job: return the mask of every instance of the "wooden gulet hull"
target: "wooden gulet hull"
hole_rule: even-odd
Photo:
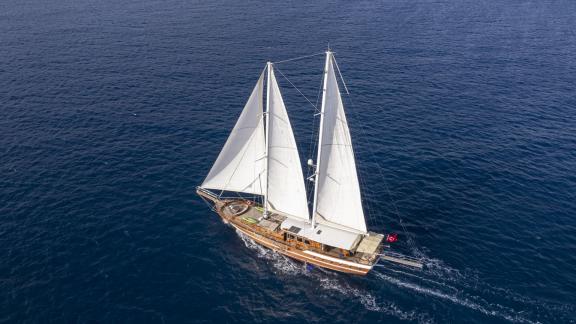
[[[357,264],[347,261],[342,261],[310,251],[304,251],[290,247],[286,248],[283,248],[279,246],[273,241],[263,236],[253,232],[248,231],[234,224],[230,224],[242,233],[249,237],[258,244],[271,249],[293,259],[309,264],[314,265],[318,267],[325,268],[341,272],[359,275],[366,275],[372,268],[372,266]]]
[[[296,260],[322,268],[362,276],[367,274],[378,261],[378,257],[373,257],[370,261],[364,260],[364,263],[355,262],[355,258],[349,257],[339,257],[335,255],[330,255],[312,247],[308,248],[300,244],[290,244],[282,239],[283,231],[276,233],[272,233],[261,229],[253,224],[246,223],[243,218],[237,215],[230,215],[230,212],[226,208],[230,202],[236,202],[241,200],[223,200],[199,190],[198,193],[201,197],[206,198],[214,203],[214,209],[222,219],[226,223],[230,225],[238,231],[251,239],[256,243],[277,252],[290,258]],[[248,206],[252,202],[245,201]],[[256,209],[252,205],[248,209]],[[253,214],[256,211],[252,210]]]

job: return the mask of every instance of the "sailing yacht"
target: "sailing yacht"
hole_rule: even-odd
[[[274,71],[274,64],[268,62],[249,98],[227,141],[204,181],[197,189],[197,193],[206,200],[223,221],[261,245],[291,258],[320,267],[351,274],[366,275],[383,255],[384,235],[368,231],[365,218],[352,142],[336,75],[333,53],[327,50],[322,86],[323,90],[316,163],[307,161],[316,170],[310,179],[315,182],[311,216],[309,210],[301,163],[292,128]],[[240,193],[237,197],[223,197],[224,192]],[[252,195],[255,199],[243,198],[240,194]],[[264,101],[264,86],[267,94]]]

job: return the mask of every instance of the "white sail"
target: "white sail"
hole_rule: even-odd
[[[272,66],[270,63],[269,96],[269,104],[267,117],[268,135],[268,185],[267,198],[268,208],[282,213],[291,218],[308,221],[309,219],[309,214],[301,164],[295,140],[291,125]]]
[[[332,60],[332,53],[328,51],[324,83],[324,91],[322,104],[321,125],[318,153],[316,185],[316,194],[314,222],[333,224],[362,233],[366,233],[366,226],[361,199],[360,190],[351,138],[337,81]]]
[[[252,194],[263,195],[266,183],[265,170],[265,142],[263,116],[263,87],[264,73],[262,73],[254,89],[215,163],[201,186],[203,188],[247,193]]]

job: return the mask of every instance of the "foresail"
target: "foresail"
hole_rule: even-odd
[[[269,208],[281,212],[289,217],[307,221],[309,220],[309,214],[301,164],[294,136],[289,118],[274,73],[273,69],[271,69],[270,82],[270,92],[268,118],[268,124],[269,129],[268,140],[268,195],[267,199]]]
[[[265,144],[263,114],[263,89],[264,73],[262,73],[254,89],[215,163],[201,186],[203,188],[263,195],[266,182],[264,157],[265,159]]]
[[[320,149],[318,165],[316,214],[315,219],[319,222],[336,224],[366,234],[366,226],[361,199],[360,190],[351,138],[337,81],[332,60],[332,54],[328,53],[327,73],[325,77],[325,89],[323,101],[323,126],[321,130]]]

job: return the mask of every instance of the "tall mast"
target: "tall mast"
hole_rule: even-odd
[[[266,109],[264,114],[266,118],[265,129],[265,168],[266,184],[264,194],[264,208],[263,217],[266,218],[268,217],[268,196],[269,176],[268,178],[269,172],[269,158],[268,153],[269,149],[269,129],[270,131],[269,122],[269,110],[270,104],[271,82],[271,73],[272,63],[267,61],[267,84],[266,105]]]
[[[323,85],[323,92],[320,115],[319,134],[318,146],[315,173],[314,199],[313,204],[312,220],[311,224],[314,229],[316,221],[317,208],[319,177],[318,178],[320,168],[322,143],[325,105],[326,101],[327,78],[327,74],[331,58],[332,52],[328,49],[326,52],[326,61],[324,70]]]

